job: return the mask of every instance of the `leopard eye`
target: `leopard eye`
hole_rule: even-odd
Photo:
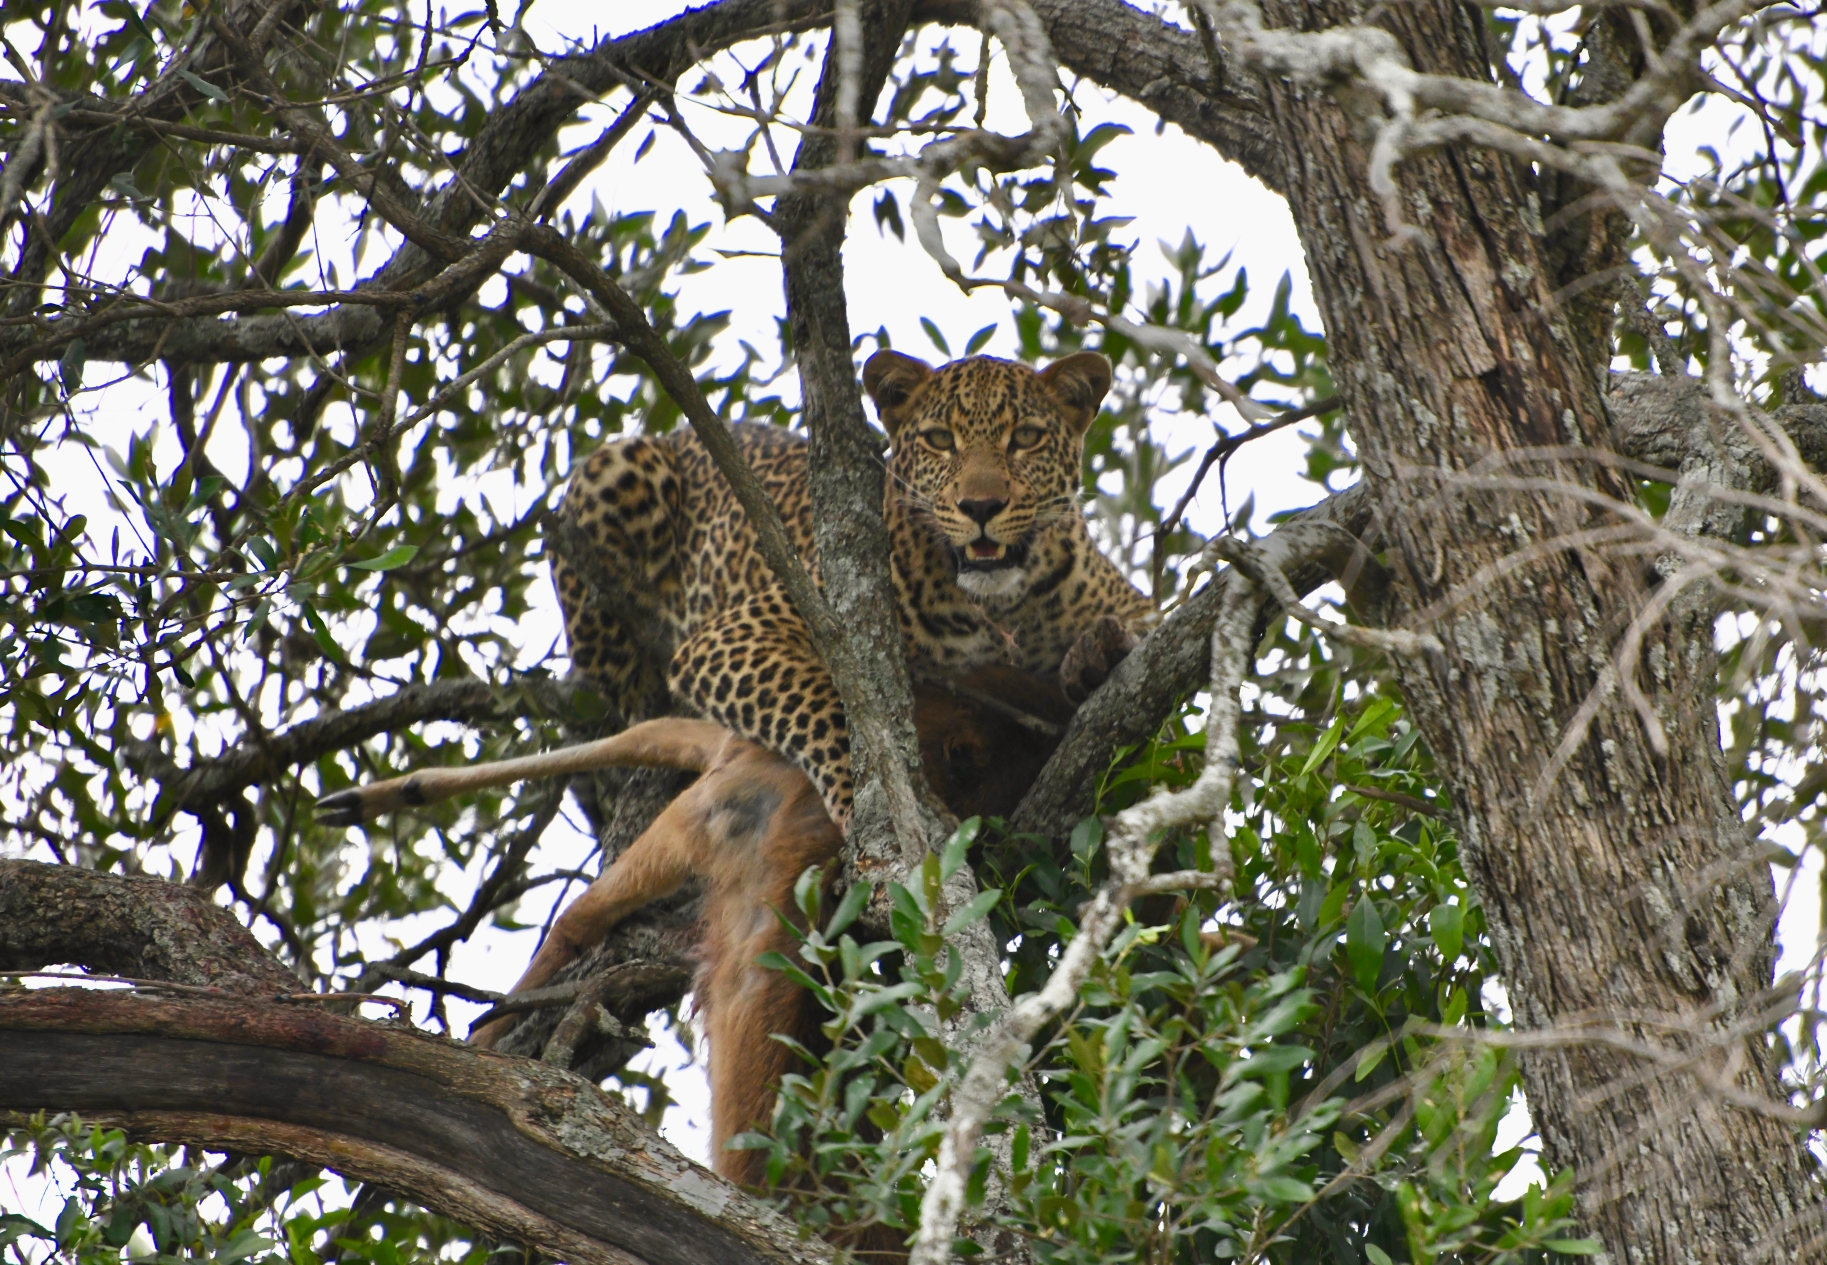
[[[921,432],[920,437],[925,443],[936,450],[944,452],[952,451],[955,447],[955,440],[951,431],[941,428],[935,428]]]
[[[1043,437],[1043,430],[1039,427],[1030,425],[1018,426],[1013,433],[1011,440],[1012,447],[1018,450],[1035,447],[1040,443]]]

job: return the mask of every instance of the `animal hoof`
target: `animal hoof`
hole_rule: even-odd
[[[360,825],[364,819],[364,805],[360,790],[350,789],[319,798],[315,803],[314,814],[315,820],[320,824],[333,827]]]

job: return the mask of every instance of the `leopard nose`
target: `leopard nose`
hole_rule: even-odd
[[[983,498],[985,499],[965,499],[957,502],[958,509],[968,517],[982,526],[987,526],[991,519],[1007,505],[1007,501],[1003,499]]]

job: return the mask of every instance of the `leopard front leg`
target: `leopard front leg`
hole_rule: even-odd
[[[703,716],[785,756],[809,776],[838,827],[847,826],[854,794],[847,721],[830,673],[814,649],[802,620],[777,587],[735,606],[698,628],[680,647],[673,660],[670,679],[675,695],[688,700]]]
[[[1139,643],[1139,637],[1123,625],[1116,615],[1104,614],[1079,636],[1063,658],[1058,674],[1060,683],[1069,701],[1076,705],[1081,703],[1106,680],[1109,674]]]

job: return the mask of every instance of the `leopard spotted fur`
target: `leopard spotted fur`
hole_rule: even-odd
[[[1041,371],[985,356],[933,368],[906,355],[881,351],[865,367],[864,385],[891,440],[884,516],[892,539],[891,567],[900,625],[911,662],[951,675],[996,662],[1060,675],[1069,695],[1081,698],[1125,652],[1153,614],[1152,606],[1094,546],[1078,504],[1083,437],[1112,381],[1109,363],[1091,352],[1070,356]],[[848,730],[832,679],[757,548],[745,515],[695,436],[683,430],[664,437],[634,437],[606,443],[576,470],[560,510],[572,546],[559,552],[554,569],[574,665],[614,703],[631,695],[645,645],[656,639],[672,650],[668,679],[675,697],[737,733],[784,754],[811,776],[835,822],[847,823],[853,793]],[[803,439],[776,427],[736,427],[739,448],[780,511],[792,539],[817,575]],[[577,548],[588,548],[594,567],[577,565]]]

